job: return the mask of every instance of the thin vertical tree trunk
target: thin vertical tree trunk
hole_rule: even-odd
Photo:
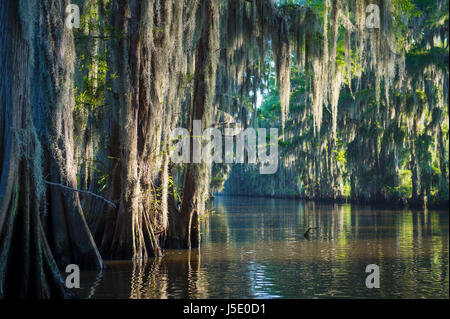
[[[448,171],[447,167],[448,165],[446,162],[446,154],[444,138],[444,134],[442,130],[442,126],[443,125],[439,124],[438,129],[438,134],[437,138],[438,140],[439,160],[439,164],[441,171],[441,181],[440,179],[441,186],[440,188],[448,193]]]
[[[412,138],[410,142],[410,164],[412,184],[412,201],[414,205],[415,205],[419,204],[419,200],[418,193],[420,185],[419,176],[419,171],[415,144],[415,140],[417,137],[416,130],[417,132],[416,125],[416,121],[413,122],[413,127]]]
[[[201,121],[201,130],[206,129],[210,123],[210,116],[215,89],[216,67],[216,60],[219,54],[218,39],[218,3],[214,0],[207,0],[202,5],[203,19],[202,33],[197,45],[196,52],[196,64],[194,86],[192,112],[190,127],[191,139],[191,145],[194,143],[194,136],[193,127],[193,121]],[[182,247],[187,248],[194,248],[199,246],[199,218],[204,212],[204,206],[209,194],[209,174],[210,166],[204,162],[200,163],[191,163],[187,165],[184,186],[184,190],[181,208],[181,224],[178,235],[183,242]]]

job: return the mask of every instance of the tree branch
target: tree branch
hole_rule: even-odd
[[[45,183],[49,185],[61,187],[61,188],[69,190],[80,193],[82,193],[95,197],[104,201],[108,204],[114,208],[116,208],[116,204],[110,201],[103,197],[91,192],[77,189],[60,184],[51,182],[44,180]]]
[[[308,227],[308,229],[304,232],[304,236],[306,237],[309,236],[309,232],[312,230],[320,228],[318,227]]]

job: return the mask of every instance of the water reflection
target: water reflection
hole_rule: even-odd
[[[168,251],[165,257],[138,263],[126,262],[109,262],[102,278],[91,290],[90,297],[99,298],[314,298],[351,297],[356,298],[449,298],[448,251],[448,213],[435,211],[409,211],[379,210],[368,207],[310,203],[288,200],[225,197],[216,199],[213,213],[203,220],[201,249],[189,251]],[[369,289],[365,288],[365,266],[373,263],[379,265],[381,289]],[[302,235],[308,227],[318,227],[306,238]]]

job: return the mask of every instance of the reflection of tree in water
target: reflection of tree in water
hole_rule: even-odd
[[[92,298],[95,294],[98,287],[102,281],[103,277],[103,272],[99,271],[89,271],[87,272],[82,272],[80,275],[80,288],[74,288],[69,290],[70,297],[74,298],[83,299],[87,299]],[[63,274],[64,280],[66,279],[69,274]]]
[[[448,215],[433,211],[419,212],[409,211],[395,212],[351,205],[318,205],[314,203],[287,202],[280,204],[260,199],[252,203],[243,203],[221,199],[216,201],[216,213],[210,215],[202,229],[203,235],[201,264],[199,250],[185,251],[172,251],[162,258],[139,263],[113,263],[114,267],[106,271],[100,284],[95,289],[95,297],[108,296],[108,291],[120,292],[119,298],[195,298],[280,297],[293,298],[331,297],[409,297],[444,296],[448,288],[448,228],[441,225],[448,225]],[[380,268],[381,289],[367,289],[365,285],[365,267],[369,264],[377,264]],[[302,236],[306,225],[317,226],[309,241]]]
[[[229,243],[231,239],[230,236],[230,228],[227,213],[225,208],[223,202],[219,200],[215,205],[212,200],[209,207],[209,213],[203,220],[201,224],[201,234],[202,242],[216,242]]]
[[[200,249],[194,249],[189,251],[181,251],[177,253],[172,253],[163,258],[157,258],[146,261],[134,262],[132,271],[130,299],[165,299],[170,297],[185,298],[204,298],[207,290],[205,284],[200,275]]]
[[[300,215],[292,214],[292,211],[301,210],[302,203],[294,201],[278,200],[274,199],[248,198],[244,200],[224,197],[217,200],[216,204],[220,219],[210,218],[210,229],[215,233],[218,231],[215,227],[219,222],[226,227],[228,236],[226,241],[215,234],[212,234],[217,242],[249,243],[263,241],[294,240],[297,233],[297,226],[300,221]]]
[[[161,259],[157,258],[150,261],[136,261],[133,263],[133,267],[130,286],[131,286],[130,299],[144,299],[163,298],[167,298],[167,277],[161,270]],[[159,274],[158,282],[156,281],[155,274]]]
[[[200,253],[199,249],[194,249],[190,251],[186,250],[172,251],[161,258],[151,258],[146,260],[128,261],[121,261],[107,262],[105,271],[101,278],[96,279],[91,273],[83,273],[82,277],[86,283],[83,288],[83,292],[76,295],[79,298],[108,298],[113,290],[115,298],[128,299],[155,299],[178,298],[207,298],[207,284],[205,279],[200,272]]]

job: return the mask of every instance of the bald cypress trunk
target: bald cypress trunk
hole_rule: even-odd
[[[201,131],[207,128],[210,123],[210,115],[212,108],[212,101],[214,96],[216,72],[216,60],[219,54],[218,41],[218,3],[214,0],[206,0],[203,4],[203,21],[202,32],[196,48],[196,63],[192,110],[190,125],[191,141],[191,146],[194,142],[194,138],[193,121],[201,121]],[[209,196],[209,176],[210,165],[202,161],[201,163],[191,163],[187,165],[184,186],[184,190],[181,208],[181,215],[178,235],[181,241],[183,248],[194,248],[199,246],[199,218],[204,212],[204,205]],[[203,142],[200,138],[200,146]]]
[[[39,16],[37,32],[34,41],[37,59],[35,62],[32,80],[40,84],[35,86],[32,95],[36,126],[43,150],[43,173],[48,181],[73,188],[77,188],[74,162],[73,125],[72,113],[75,105],[73,80],[75,53],[72,31],[64,26],[65,8],[69,4],[68,0],[40,1],[37,6]],[[47,212],[45,220],[50,245],[60,268],[65,269],[66,265],[72,263],[77,264],[83,269],[102,269],[102,260],[87,225],[80,203],[78,193],[66,190],[58,186],[48,185],[47,190]]]
[[[411,181],[412,179],[412,204],[415,205],[419,204],[419,196],[418,192],[420,187],[419,172],[418,164],[417,159],[415,140],[417,137],[416,130],[417,132],[416,125],[416,121],[414,121],[413,124],[413,139],[410,143],[411,147],[410,154],[410,167],[412,174]]]
[[[73,73],[74,51],[72,31],[64,27],[65,10],[68,0],[34,2],[24,1],[15,2],[9,1],[2,2],[0,19],[5,39],[2,43],[2,60],[1,90],[2,102],[1,152],[3,164],[1,168],[2,176],[0,203],[1,272],[0,287],[2,296],[39,297],[64,297],[65,293],[60,273],[69,264],[77,264],[82,269],[102,269],[102,261],[86,223],[77,193],[66,188],[77,188],[73,158],[73,130],[72,113],[74,105]]]
[[[111,45],[112,53],[111,64],[113,73],[117,74],[117,78],[112,81],[112,92],[106,97],[112,110],[106,114],[106,128],[109,133],[107,154],[111,179],[106,192],[110,198],[119,202],[117,210],[109,207],[97,232],[97,237],[100,243],[102,252],[107,258],[120,259],[131,258],[138,259],[161,254],[161,248],[156,233],[156,212],[152,205],[155,200],[155,178],[158,173],[158,161],[154,159],[158,154],[161,133],[162,106],[160,98],[155,92],[156,81],[151,81],[151,72],[155,66],[152,54],[154,37],[153,12],[153,1],[118,0],[114,2],[113,8],[116,13],[113,19],[114,28],[124,34],[113,40]]]
[[[440,187],[444,192],[447,191],[448,193],[448,168],[447,170],[448,164],[446,160],[446,154],[444,138],[444,134],[442,130],[442,126],[440,123],[438,126],[438,132],[437,137],[438,141],[439,159],[439,164],[441,171]]]
[[[42,172],[42,151],[31,116],[33,112],[31,101],[31,82],[33,43],[33,24],[37,9],[31,2],[10,0],[0,2],[0,49],[1,53],[0,66],[0,189],[0,298],[20,297],[39,298],[64,297],[65,293],[62,280],[45,235],[41,220],[46,208],[45,189]]]

